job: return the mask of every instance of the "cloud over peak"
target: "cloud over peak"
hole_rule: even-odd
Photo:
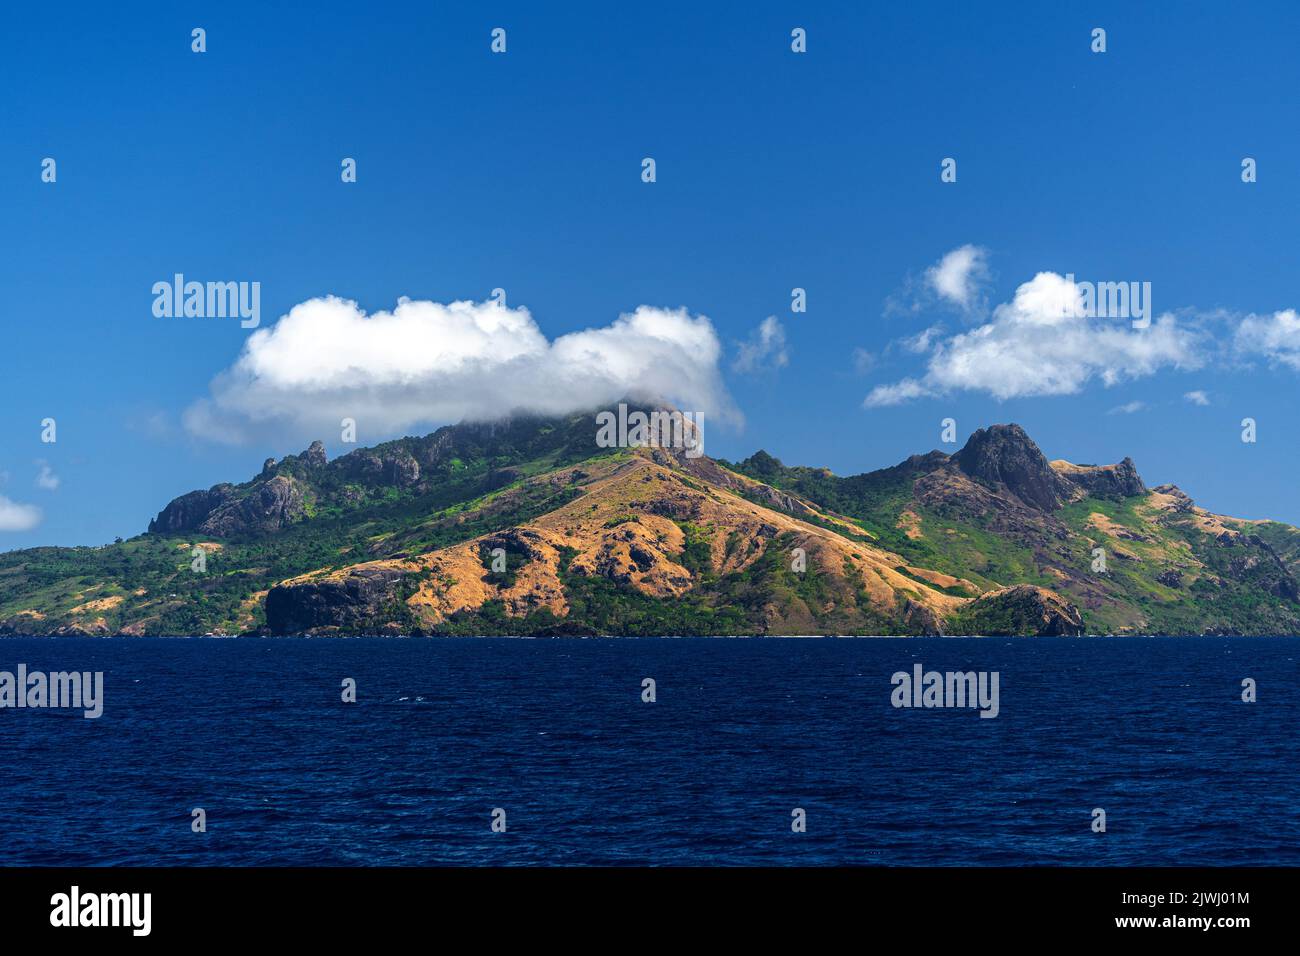
[[[235,363],[211,382],[211,395],[192,404],[182,417],[191,434],[236,443],[262,432],[331,433],[344,417],[356,420],[359,432],[378,438],[413,427],[463,420],[489,420],[522,411],[556,415],[595,407],[629,396],[670,401],[685,409],[704,412],[721,421],[741,420],[718,370],[722,347],[710,319],[681,309],[665,309],[642,305],[604,327],[570,333],[549,341],[526,308],[506,308],[495,302],[455,301],[447,304],[401,298],[393,310],[367,314],[355,302],[331,296],[299,303],[274,325],[251,333]]]

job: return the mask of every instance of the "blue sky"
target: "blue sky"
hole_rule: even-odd
[[[350,449],[303,415],[336,410],[325,392],[241,389],[224,397],[276,415],[255,430],[196,428],[193,412],[251,339],[236,319],[155,318],[151,286],[179,272],[197,280],[260,281],[262,333],[297,304],[335,294],[375,314],[399,299],[482,302],[499,286],[547,340],[606,326],[642,305],[706,317],[720,354],[683,342],[689,381],[730,399],[744,423],[708,431],[708,452],[735,459],[762,447],[786,461],[857,473],[939,446],[942,418],[956,418],[960,440],[989,422],[1020,421],[1051,458],[1107,463],[1131,454],[1148,484],[1173,481],[1213,511],[1300,523],[1294,480],[1298,339],[1284,311],[1300,307],[1295,219],[1300,203],[1295,5],[975,4],[653,4],[630,7],[566,4],[562,15],[532,4],[482,6],[323,4],[311,15],[261,4],[19,7],[0,36],[0,276],[5,294],[0,457],[3,502],[41,510],[35,527],[0,530],[0,549],[41,544],[94,544],[137,533],[173,495],[256,474],[262,463],[323,439],[333,455]],[[1079,381],[1056,373],[1072,359],[1040,342],[1028,359],[1067,394],[997,394],[1024,369],[981,366],[959,387],[932,375],[927,395],[901,404],[863,406],[871,391],[963,360],[957,338],[1006,319],[997,309],[1042,271],[1101,281],[1150,281],[1155,314],[1173,312],[1178,351],[1143,366],[1145,342],[1122,339],[1118,375],[1097,338],[1060,339],[1090,353]],[[436,427],[448,378],[434,376],[406,398],[432,417],[416,427],[381,411],[402,398],[388,388],[358,427],[362,444]],[[967,310],[933,291],[926,270],[964,245],[977,246],[984,271]],[[780,325],[785,347],[736,363],[769,315]],[[499,396],[531,400],[522,378],[500,369],[477,384]],[[314,344],[299,329],[275,360],[291,365]],[[597,338],[634,351],[643,343],[617,329]],[[791,314],[791,288],[807,289],[808,312]],[[791,53],[791,28],[807,29],[808,53]],[[958,182],[940,183],[942,158],[958,160]],[[340,182],[341,158],[357,159],[358,182]],[[492,28],[507,29],[507,53],[489,52]],[[1258,183],[1241,182],[1242,157],[1258,160]],[[207,29],[207,53],[190,52],[193,27]],[[1241,442],[1242,418],[1258,420],[1258,442]],[[1107,29],[1107,52],[1090,52],[1092,28]],[[43,418],[57,419],[57,443],[40,442]],[[42,158],[57,159],[57,183],[41,182]],[[424,360],[399,339],[392,362]],[[655,157],[657,182],[640,181],[645,156]],[[904,343],[936,325],[923,353]],[[392,335],[356,350],[394,348]]]

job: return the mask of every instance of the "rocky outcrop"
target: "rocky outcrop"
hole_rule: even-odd
[[[954,616],[960,623],[960,633],[990,636],[1081,636],[1084,630],[1081,616],[1078,608],[1053,591],[1032,585],[1021,585],[988,592],[976,598]]]
[[[405,488],[413,486],[419,481],[421,472],[418,461],[412,456],[408,454],[401,454],[386,458],[383,463],[384,471],[384,477],[387,483],[399,488]]]
[[[1064,477],[1084,490],[1093,497],[1115,499],[1145,494],[1147,489],[1139,475],[1131,458],[1126,457],[1119,463],[1114,465],[1098,466],[1072,466],[1064,472]]]
[[[322,442],[320,440],[316,440],[311,443],[309,447],[299,458],[308,466],[317,468],[324,467],[328,461],[326,452]]]
[[[418,483],[421,476],[421,468],[418,460],[410,453],[389,450],[381,453],[371,450],[359,450],[336,460],[335,465],[350,479],[367,484],[408,488]]]
[[[214,486],[208,490],[197,490],[174,499],[150,523],[148,529],[149,533],[176,534],[198,530],[214,511],[228,502],[235,492],[232,485],[223,483]]]
[[[664,449],[653,449],[647,454],[656,462],[680,468],[692,476],[767,506],[802,517],[815,514],[815,509],[796,496],[724,468],[709,458],[703,456],[692,458],[679,451],[670,452]],[[766,456],[779,467],[781,462]]]
[[[1164,496],[1169,502],[1171,510],[1181,513],[1188,513],[1194,510],[1195,504],[1192,498],[1175,485],[1171,484],[1162,484],[1151,489],[1154,493]]]
[[[194,491],[174,499],[150,523],[148,532],[160,534],[186,534],[195,532],[214,537],[228,537],[246,534],[277,531],[302,518],[305,512],[302,486],[289,476],[274,475],[241,495],[234,486],[227,484],[217,485],[207,491]],[[274,467],[274,459],[268,459],[263,474]]]
[[[1025,503],[1044,511],[1052,511],[1070,498],[1070,483],[1054,471],[1043,454],[1018,424],[1005,424],[977,430],[962,449],[950,459],[966,475],[994,488],[1007,490]]]
[[[300,519],[304,515],[303,495],[298,482],[291,478],[278,475],[256,488],[250,495],[223,504],[208,515],[196,529],[202,533],[215,537],[229,537],[258,532],[275,532]]]
[[[927,474],[942,466],[950,460],[950,456],[936,449],[927,453],[911,455],[901,463],[886,471],[896,470]]]
[[[401,569],[364,567],[339,577],[305,582],[287,582],[270,589],[266,599],[267,628],[272,634],[285,635],[333,630],[363,633],[373,632],[375,622],[385,619],[387,610],[397,603],[399,584],[406,574]]]
[[[905,603],[903,613],[903,619],[906,625],[917,634],[921,636],[944,636],[944,631],[942,621],[932,609],[908,599]]]

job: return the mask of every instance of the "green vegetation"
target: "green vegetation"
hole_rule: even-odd
[[[917,499],[915,482],[936,467],[942,456],[915,457],[893,468],[842,479],[823,469],[786,466],[763,452],[727,467],[858,522],[883,547],[899,555],[909,564],[964,578],[987,590],[1012,584],[1033,584],[1057,591],[1079,606],[1089,633],[1295,633],[1300,627],[1300,604],[1293,589],[1300,568],[1300,530],[1273,521],[1249,525],[1230,544],[1200,529],[1190,515],[1159,511],[1145,494],[1116,499],[1087,496],[1049,513],[1027,514],[1014,530],[999,525],[1005,518],[953,498],[937,509]],[[947,626],[956,632],[1015,633],[1015,621],[978,617],[969,611],[955,615]],[[1107,551],[1106,573],[1092,572],[1093,548]],[[920,531],[918,536],[907,535],[909,525]],[[940,589],[963,597],[961,589]],[[1093,516],[1104,517],[1105,532]]]
[[[717,579],[712,562],[712,542],[716,529],[711,526],[701,527],[690,522],[677,522],[685,537],[681,563],[700,584],[707,585]]]
[[[565,550],[558,571],[569,613],[559,617],[547,608],[514,618],[500,599],[454,615],[433,629],[438,634],[607,634],[912,633],[934,625],[935,591],[962,599],[1010,585],[1031,584],[1052,590],[1080,609],[1086,631],[1105,633],[1295,633],[1300,630],[1300,530],[1278,523],[1223,520],[1150,493],[1101,499],[1070,483],[1062,507],[1033,508],[1001,487],[973,482],[946,456],[934,452],[870,474],[840,477],[824,469],[791,467],[760,451],[743,462],[718,464],[771,487],[713,487],[707,470],[675,471],[617,500],[594,495],[579,510],[592,527],[617,541],[624,563],[630,541],[635,569],[576,573]],[[531,553],[512,531],[588,495],[592,480],[633,459],[633,451],[598,449],[591,415],[564,419],[458,426],[361,450],[327,463],[317,449],[272,463],[253,480],[178,499],[154,532],[102,547],[37,548],[0,554],[0,633],[241,633],[266,628],[265,592],[307,573],[338,571],[371,561],[410,559],[488,535],[478,553],[485,579],[505,590],[517,585]],[[900,586],[898,577],[868,581],[853,559],[830,569],[811,556],[803,572],[790,568],[790,550],[810,539],[769,523],[729,526],[730,488],[761,509],[772,509],[838,536],[837,556],[848,541],[880,558],[879,548],[898,556],[888,563],[915,586]],[[948,632],[1020,634],[1038,627],[1033,603],[996,599],[966,604],[942,622]],[[690,588],[670,585],[671,597],[649,598],[627,579],[661,563],[667,534],[646,532],[666,515],[708,515],[675,522],[684,537],[682,553],[670,557],[690,574]],[[408,602],[434,572],[409,572],[366,613],[377,629],[419,633],[422,624]],[[935,586],[914,567],[967,580],[976,588]],[[506,571],[493,573],[491,551],[500,546],[507,551]],[[896,605],[881,610],[868,597],[892,592]],[[200,573],[190,566],[200,545],[205,566]],[[1092,567],[1098,553],[1106,555],[1105,571]],[[537,596],[537,605],[554,602],[554,592]],[[660,555],[642,546],[657,537]]]
[[[592,445],[592,431],[577,417],[542,434],[527,421],[506,427],[444,429],[423,439],[403,439],[361,451],[375,459],[405,460],[436,440],[452,438],[459,453],[445,465],[426,469],[419,484],[408,488],[387,487],[382,469],[368,481],[356,478],[339,460],[326,467],[308,465],[300,456],[289,456],[269,474],[237,487],[237,496],[248,497],[276,474],[295,478],[307,487],[305,517],[273,533],[246,533],[221,538],[199,532],[143,535],[104,547],[40,548],[0,553],[0,621],[16,632],[47,633],[62,624],[112,633],[130,622],[144,621],[150,634],[241,633],[266,624],[260,593],[285,580],[311,571],[341,568],[364,561],[404,557],[442,548],[534,518],[581,496],[586,473],[576,468],[565,485],[528,479],[574,464],[618,457]],[[200,541],[221,546],[205,555],[205,572],[191,571],[191,548]],[[120,603],[72,613],[87,602],[117,597]],[[31,609],[44,617],[18,616]]]

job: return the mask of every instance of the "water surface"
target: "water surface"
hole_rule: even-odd
[[[0,640],[0,669],[104,670],[105,712],[97,721],[69,712],[0,709],[0,864],[440,865],[579,864],[1155,865],[1300,863],[1300,774],[1294,736],[1300,721],[1300,638],[884,639],[11,639]],[[958,709],[901,710],[890,706],[890,676],[920,661],[927,669],[999,671],[1000,712],[996,720]],[[1244,677],[1258,681],[1258,703],[1240,700]],[[340,702],[341,681],[357,681],[358,703]],[[208,832],[190,832],[194,807],[206,809]],[[507,833],[490,832],[492,809],[506,810]],[[791,810],[806,810],[807,833],[791,832]],[[1107,811],[1107,833],[1089,828],[1096,806]],[[656,680],[657,701],[640,699],[646,677]]]

